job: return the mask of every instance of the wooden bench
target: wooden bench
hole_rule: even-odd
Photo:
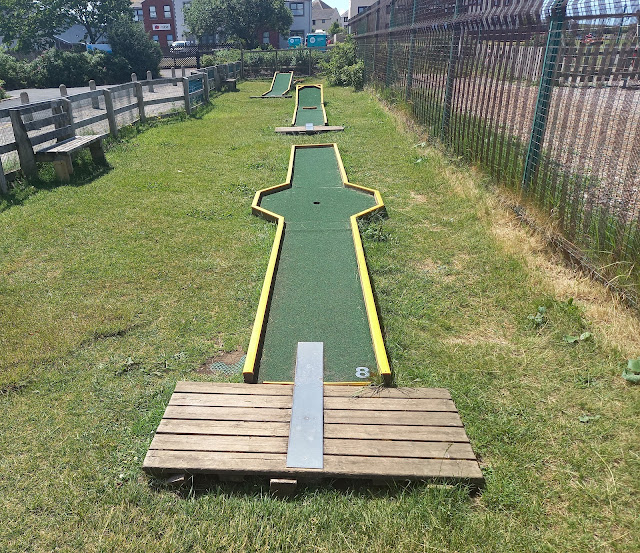
[[[37,176],[37,162],[53,162],[58,179],[68,182],[73,171],[72,156],[84,148],[88,148],[95,163],[106,164],[103,146],[103,139],[107,134],[76,136],[70,101],[66,97],[43,102],[30,104],[9,110],[22,170],[28,178]],[[40,146],[55,139],[55,144]]]

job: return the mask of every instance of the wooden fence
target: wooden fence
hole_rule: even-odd
[[[240,61],[204,68],[187,76],[182,69],[182,76],[175,76],[175,69],[171,78],[152,79],[149,72],[147,80],[139,80],[134,73],[131,82],[96,90],[94,82],[90,83],[90,91],[68,96],[64,85],[60,85],[61,96],[67,98],[71,104],[72,124],[81,135],[83,129],[105,132],[117,138],[119,128],[139,121],[145,123],[147,118],[161,116],[177,109],[184,109],[189,116],[196,106],[209,102],[210,92],[222,90],[225,80],[241,78],[242,68]],[[17,154],[18,146],[10,116],[11,110],[23,109],[25,105],[16,108],[0,109],[0,192],[8,193],[8,183],[14,180],[20,169]],[[3,156],[9,167],[6,174],[3,165]],[[51,98],[52,112],[55,107],[56,99]]]

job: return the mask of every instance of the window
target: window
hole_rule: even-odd
[[[171,6],[169,5],[164,5],[164,17],[170,19],[171,17]]]
[[[289,33],[289,36],[299,36],[303,38],[304,38],[304,30],[297,30],[291,29]]]
[[[143,21],[143,11],[141,8],[138,8],[134,9],[134,21]]]
[[[167,38],[167,42],[170,46],[173,42],[173,36],[172,34],[168,34],[166,38]]]
[[[323,24],[326,23],[326,19],[322,19],[322,22]]]
[[[158,42],[159,42],[159,36],[157,35],[153,35],[152,38],[153,41]]]
[[[358,14],[362,13],[368,9],[368,6],[362,6],[358,7]],[[388,13],[390,13],[390,7],[388,7],[387,10]]]
[[[263,31],[262,42],[264,44],[269,44],[270,42],[270,35],[269,31],[265,31],[264,33]]]
[[[294,16],[300,16],[304,15],[304,3],[293,3],[293,2],[289,4],[289,7],[291,11]]]
[[[316,24],[316,20],[312,20],[312,25],[315,25]]]
[[[154,6],[150,6],[149,9],[149,15],[151,19],[153,19],[157,18],[156,7]]]

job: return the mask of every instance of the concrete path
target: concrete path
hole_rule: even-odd
[[[23,91],[28,93],[30,102],[38,102],[60,97],[60,93],[58,88],[51,88],[43,89],[30,88],[24,89],[7,91],[11,98],[0,100],[0,109],[5,109],[21,105],[20,99],[20,95]],[[83,87],[71,87],[67,89],[69,95],[85,92],[90,90],[88,86]],[[160,71],[162,78],[171,77],[171,69],[164,69]],[[97,89],[106,88],[113,85],[96,86]],[[193,70],[187,70],[188,75]],[[179,69],[176,76],[180,75]]]

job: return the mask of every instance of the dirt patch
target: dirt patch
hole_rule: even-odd
[[[221,352],[214,356],[207,359],[195,372],[202,374],[207,374],[223,372],[228,374],[230,373],[234,373],[239,369],[239,365],[244,362],[245,352],[240,348],[230,352]]]

